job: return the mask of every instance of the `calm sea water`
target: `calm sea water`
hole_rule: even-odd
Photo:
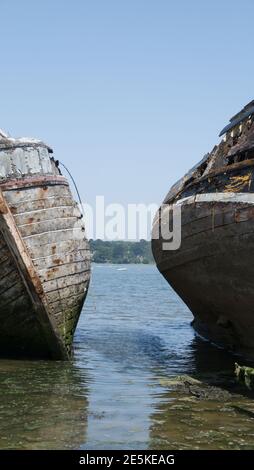
[[[185,374],[205,380],[209,376],[216,376],[223,371],[231,375],[235,358],[197,338],[190,325],[191,315],[188,310],[160,275],[154,266],[102,266],[94,265],[91,288],[75,337],[75,356],[72,363],[48,362],[0,361],[0,449],[8,449],[182,449],[254,449],[254,402],[249,396],[236,394],[221,400],[198,397],[176,391],[173,385],[176,376]]]

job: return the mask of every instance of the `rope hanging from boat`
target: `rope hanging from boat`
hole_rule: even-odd
[[[78,188],[76,183],[74,179],[74,178],[69,170],[62,162],[58,161],[61,166],[66,170],[71,179],[76,191],[80,205],[82,216],[83,219],[84,217],[84,210],[83,205]]]

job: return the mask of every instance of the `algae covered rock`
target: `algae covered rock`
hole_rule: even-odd
[[[240,366],[239,364],[235,363],[235,374],[239,383],[243,384],[244,385],[250,390],[254,390],[254,368],[249,367],[245,366]]]
[[[188,396],[200,400],[210,400],[217,401],[215,400],[224,401],[230,399],[231,395],[228,391],[216,386],[211,385],[208,383],[187,375],[182,375],[160,380],[161,385],[172,388],[172,389],[177,391],[178,395],[181,394],[184,396]]]

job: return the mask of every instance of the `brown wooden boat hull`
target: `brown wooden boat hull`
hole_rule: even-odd
[[[153,240],[153,253],[159,269],[166,279],[183,300],[194,315],[193,326],[201,335],[217,344],[250,357],[254,358],[254,312],[253,308],[254,294],[254,199],[250,201],[252,195],[230,194],[212,194],[199,195],[199,200],[190,198],[181,204],[182,222],[182,240],[180,248],[175,251],[164,251],[162,246],[163,240]],[[158,219],[155,223],[154,231],[162,221]]]
[[[24,149],[18,141],[9,149],[7,140],[0,151],[0,171],[2,175],[0,179],[0,355],[10,357],[31,357],[61,359],[69,359],[72,354],[72,343],[74,334],[87,293],[90,279],[90,253],[80,210],[71,193],[67,180],[61,175],[55,162],[49,155],[48,149],[39,142],[35,147],[29,141]]]
[[[222,141],[174,185],[169,192],[154,224],[153,249],[156,262],[160,271],[188,306],[194,315],[193,325],[199,333],[210,340],[231,350],[254,358],[254,313],[253,309],[254,293],[253,281],[254,275],[254,100],[233,117],[221,133]],[[175,251],[165,251],[162,238],[162,229],[169,227],[172,231],[172,221],[166,217],[168,209],[177,206],[182,215],[181,230],[182,242],[177,244]]]

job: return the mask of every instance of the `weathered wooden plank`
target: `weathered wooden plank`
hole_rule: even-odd
[[[233,221],[231,223],[216,225],[214,227],[206,228],[198,232],[190,233],[187,232],[183,237],[183,240],[187,241],[196,238],[198,244],[199,236],[202,239],[207,238],[208,235],[220,242],[224,239],[229,238],[235,235],[239,235],[240,233],[244,233],[252,230],[254,220],[251,217],[250,219],[244,220],[239,222]]]
[[[52,267],[59,266],[63,264],[68,264],[73,262],[87,260],[85,261],[90,261],[90,252],[86,247],[81,249],[77,249],[69,253],[65,251],[57,254],[53,254],[46,256],[41,257],[33,260],[34,266],[37,268],[38,272],[43,269],[47,266],[49,270]]]
[[[46,199],[40,199],[23,202],[19,202],[19,199],[15,203],[14,201],[10,204],[10,208],[13,214],[13,215],[18,214],[28,214],[35,211],[40,210],[65,207],[77,207],[78,205],[73,200],[72,196],[70,194],[67,196],[52,196]]]
[[[237,224],[238,232],[232,230],[233,225],[229,226],[226,231],[221,227],[217,228],[212,234],[211,231],[203,232],[190,236],[186,239],[183,239],[180,250],[164,252],[162,250],[159,242],[154,243],[154,253],[161,270],[169,269],[173,269],[177,266],[192,263],[197,260],[211,256],[217,255],[220,253],[223,258],[224,249],[233,250],[232,246],[236,241],[238,239],[247,235],[245,232],[248,227],[239,227],[243,224]],[[250,237],[253,233],[253,229],[250,229]]]
[[[79,306],[82,301],[83,301],[84,295],[84,289],[79,295],[75,295],[67,297],[68,298],[58,300],[50,304],[49,305],[49,310],[50,314],[54,314],[55,316],[61,313],[64,313],[70,309],[70,308]]]
[[[213,231],[218,228],[232,225],[232,230],[234,230],[234,224],[254,219],[254,206],[245,206],[234,204],[229,204],[227,210],[220,210],[211,204],[204,203],[201,205],[186,205],[182,206],[182,219],[183,223],[181,224],[182,240],[183,240],[189,237],[198,235],[199,233]],[[170,216],[169,226],[172,227],[172,216]],[[202,217],[200,217],[200,210],[202,210]],[[207,216],[204,216],[205,212]]]
[[[7,291],[5,291],[5,293],[1,295],[1,306],[0,310],[1,314],[1,319],[5,314],[5,312],[9,313],[12,309],[13,304],[15,306],[17,301],[21,298],[23,299],[22,304],[23,306],[27,304],[27,296],[23,286],[21,283],[17,282],[18,283],[14,285]]]
[[[17,272],[17,269],[16,269],[12,259],[10,258],[10,254],[8,257],[7,256],[4,262],[3,261],[1,257],[0,270],[0,280],[4,278],[8,273],[14,270]]]
[[[37,148],[31,147],[32,146],[22,148],[16,145],[15,148],[5,148],[5,152],[1,151],[1,156],[0,173],[2,178],[11,179],[20,178],[20,177],[28,174],[32,175],[51,174],[56,174],[56,168],[52,161],[48,157],[48,149],[42,146],[37,146]]]
[[[75,216],[71,217],[47,220],[40,222],[32,223],[24,225],[20,225],[19,228],[22,237],[24,238],[34,236],[32,235],[38,236],[41,234],[52,232],[57,230],[60,231],[68,229],[72,229],[79,219]]]
[[[88,281],[90,277],[90,271],[84,270],[83,272],[72,274],[55,280],[51,280],[44,283],[44,291],[47,293],[62,289],[68,287],[83,283]]]
[[[31,249],[44,247],[47,245],[55,245],[59,243],[59,242],[71,240],[77,238],[81,241],[82,230],[81,226],[78,221],[75,225],[75,227],[62,230],[55,230],[50,232],[23,237],[27,246]]]
[[[15,221],[19,228],[24,225],[29,225],[63,218],[71,218],[73,217],[80,218],[81,214],[77,206],[70,205],[68,206],[57,207],[53,207],[46,209],[42,209],[34,211],[24,212],[20,214],[14,216]]]
[[[66,357],[66,352],[60,340],[57,335],[49,318],[43,302],[44,300],[44,295],[40,281],[30,257],[18,231],[13,217],[4,198],[1,189],[0,191],[0,227],[1,231],[15,263],[18,271],[26,288],[33,305],[34,312],[48,341],[48,345],[55,357],[61,358]]]
[[[4,192],[4,196],[10,207],[13,203],[15,206],[18,200],[18,204],[25,203],[29,203],[33,201],[37,201],[39,200],[51,198],[55,199],[57,197],[72,197],[69,186],[58,184],[60,185],[54,186],[46,186],[42,187],[40,186],[33,188],[28,188],[16,190],[8,190]]]
[[[28,241],[26,245],[29,245],[29,250],[31,257],[34,261],[45,257],[52,256],[62,256],[66,253],[75,253],[77,250],[82,249],[86,250],[88,246],[87,240],[85,238],[82,240],[76,240],[72,237],[68,237],[67,240],[62,241],[58,239],[54,243],[50,243],[42,245],[38,244],[33,244]]]
[[[1,295],[3,299],[5,297],[3,296],[7,293],[7,291],[9,296],[10,295],[10,291],[9,293],[8,291],[14,286],[16,286],[20,281],[17,271],[12,269],[11,271],[0,280],[0,297]]]
[[[65,301],[65,300],[74,296],[84,295],[84,294],[87,290],[88,285],[88,281],[86,278],[86,280],[75,285],[72,285],[55,290],[47,293],[48,304],[49,306],[53,303],[61,301]]]
[[[10,178],[12,179],[7,178],[1,181],[1,187],[2,191],[24,190],[24,189],[35,188],[39,187],[47,189],[47,187],[62,185],[68,186],[68,182],[63,176],[55,175],[38,175],[34,176],[30,175],[30,177],[25,179],[20,177],[20,175],[15,178]]]
[[[192,263],[196,260],[222,252],[222,256],[225,248],[230,249],[234,244],[235,239],[248,231],[253,233],[254,223],[254,208],[251,206],[242,206],[242,204],[230,204],[227,211],[220,212],[219,209],[214,211],[214,216],[212,211],[213,206],[204,202],[202,206],[200,204],[193,207],[189,205],[182,206],[182,214],[185,214],[185,225],[182,225],[182,238],[180,250],[163,252],[162,248],[161,241],[153,242],[153,247],[155,256],[162,270],[167,269],[173,269],[177,266]],[[207,211],[208,216],[200,218],[198,213],[202,208],[202,215]]]
[[[1,269],[2,264],[3,264],[8,260],[10,256],[8,251],[6,247],[2,247],[2,249],[0,251],[0,271]]]
[[[0,252],[1,254],[1,250],[6,248],[6,245],[1,233],[0,231]]]
[[[210,215],[214,215],[218,214],[223,215],[228,213],[232,213],[236,208],[235,204],[229,203],[215,203],[209,202],[211,203],[198,203],[186,204],[182,205],[181,212],[182,218],[181,223],[182,227],[189,223],[200,219],[205,218]],[[238,210],[242,210],[249,209],[251,205],[247,204],[239,204]]]
[[[83,261],[78,261],[70,263],[67,263],[51,267],[52,268],[45,268],[39,271],[38,272],[39,275],[42,282],[46,282],[50,280],[56,279],[62,277],[68,276],[77,273],[87,271],[89,270],[90,263],[88,261],[82,260]]]

